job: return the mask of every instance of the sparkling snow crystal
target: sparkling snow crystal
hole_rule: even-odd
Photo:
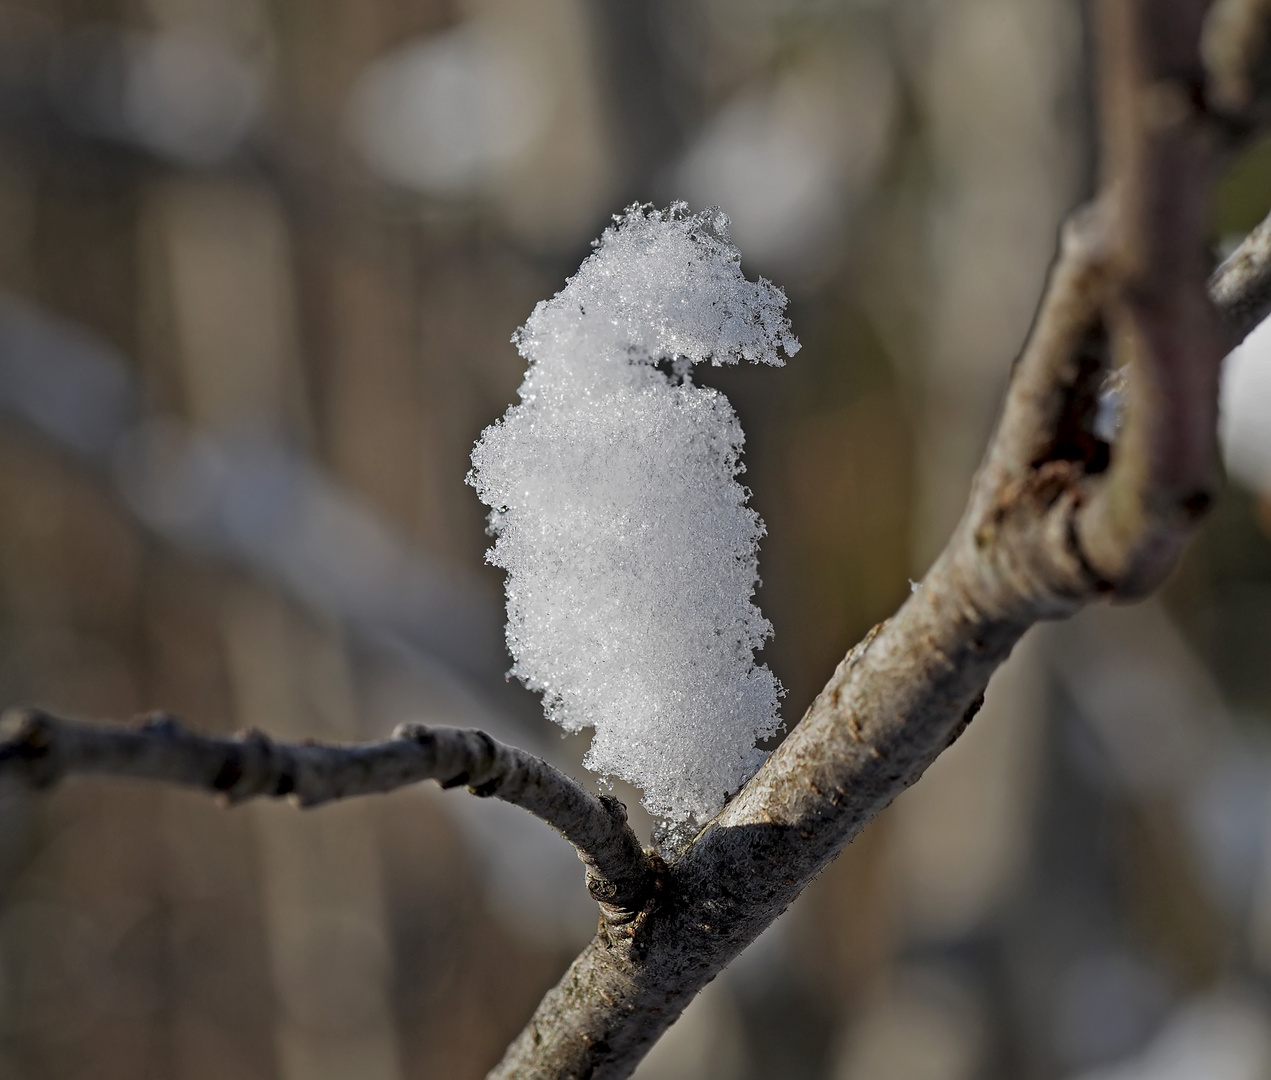
[[[719,392],[694,385],[688,370],[694,362],[734,363],[740,358],[779,366],[800,347],[783,315],[785,295],[768,281],[747,281],[719,210],[693,215],[679,202],[664,212],[635,205],[605,230],[593,253],[554,298],[540,303],[513,340],[530,363],[518,404],[484,432],[473,452],[469,481],[488,506],[496,541],[487,558],[507,571],[507,637],[517,677],[542,694],[548,715],[567,730],[596,729],[586,763],[594,771],[627,779],[643,789],[648,809],[678,824],[706,818],[755,771],[765,755],[754,744],[777,730],[779,685],[767,667],[755,665],[753,654],[772,630],[751,599],[757,582],[757,547],[764,528],[737,479],[744,436],[730,402]]]

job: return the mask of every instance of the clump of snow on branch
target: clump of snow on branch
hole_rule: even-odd
[[[639,785],[649,811],[678,823],[705,819],[757,769],[764,756],[755,743],[778,730],[779,683],[753,656],[772,629],[752,600],[757,581],[757,547],[764,528],[738,479],[744,434],[725,395],[692,383],[693,363],[760,362],[779,366],[800,347],[784,317],[785,293],[767,281],[748,282],[727,233],[727,217],[714,208],[694,216],[679,202],[664,211],[635,205],[605,230],[593,253],[553,299],[539,303],[513,340],[529,363],[518,404],[484,432],[473,452],[469,481],[489,507],[494,542],[487,559],[507,571],[507,638],[517,677],[543,695],[547,714],[568,731],[595,728],[586,766]]]

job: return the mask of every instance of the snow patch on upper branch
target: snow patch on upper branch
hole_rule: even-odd
[[[689,370],[694,362],[735,363],[740,359],[777,365],[800,348],[784,315],[785,293],[767,281],[748,282],[727,232],[728,218],[715,208],[693,216],[678,202],[665,211],[634,205],[603,233],[593,253],[554,298],[540,303],[512,340],[530,364],[516,404],[477,441],[468,480],[488,506],[495,543],[486,558],[507,571],[507,638],[517,677],[542,694],[547,715],[567,730],[596,729],[585,764],[596,772],[625,778],[642,788],[649,811],[679,823],[708,818],[757,768],[764,756],[755,743],[777,731],[780,687],[767,666],[756,666],[753,653],[772,632],[752,598],[757,582],[757,550],[764,528],[737,479],[744,434],[725,395],[693,384]]]

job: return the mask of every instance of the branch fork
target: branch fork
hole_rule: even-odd
[[[303,809],[354,796],[389,792],[427,779],[445,788],[464,787],[478,797],[494,797],[526,810],[552,826],[574,846],[586,868],[586,885],[607,918],[623,923],[642,910],[654,887],[654,869],[627,821],[625,807],[616,799],[591,794],[570,778],[533,755],[501,743],[482,731],[406,724],[383,742],[344,746],[309,741],[298,744],[278,743],[256,730],[231,738],[195,734],[167,713],[151,714],[132,726],[91,724],[63,719],[38,709],[11,710],[0,723],[0,778],[16,774],[39,788],[51,786],[70,774],[96,774],[157,780],[214,792],[229,806],[256,797],[287,798]]]

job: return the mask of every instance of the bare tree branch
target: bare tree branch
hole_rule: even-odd
[[[1215,0],[1206,21],[1202,39],[1202,53],[1209,73],[1208,100],[1217,109],[1244,119],[1255,108],[1259,94],[1267,89],[1268,76],[1266,46],[1271,24],[1271,0]]]
[[[1210,294],[1237,340],[1242,340],[1271,313],[1271,215],[1253,229],[1232,254],[1219,266],[1210,279]]]
[[[1160,584],[1214,496],[1219,474],[1216,444],[1217,382],[1230,339],[1207,293],[1207,212],[1222,142],[1196,88],[1205,85],[1199,47],[1205,0],[1096,0],[1104,171],[1098,200],[1070,221],[1028,344],[1017,364],[1001,420],[956,532],[913,596],[846,657],[802,720],[751,781],[669,866],[661,891],[623,935],[602,931],[545,999],[491,1078],[622,1078],[703,985],[763,930],[843,847],[957,738],[977,710],[990,677],[1033,622],[1064,617],[1100,596],[1139,597]],[[1101,442],[1093,427],[1099,387],[1112,369],[1124,372],[1129,393],[1115,446]]]
[[[1207,17],[1202,38],[1202,52],[1209,74],[1207,99],[1229,122],[1226,133],[1236,150],[1271,120],[1271,25],[1271,0],[1215,0]],[[1271,216],[1258,225],[1212,275],[1209,284],[1211,297],[1239,342],[1271,313]]]
[[[354,796],[388,792],[425,780],[436,780],[444,789],[461,785],[480,797],[494,797],[522,808],[552,826],[574,846],[586,868],[588,890],[615,924],[641,909],[653,885],[653,870],[626,818],[625,808],[616,799],[594,796],[569,777],[533,755],[501,743],[481,731],[404,724],[386,741],[351,746],[277,743],[255,730],[231,739],[192,733],[167,714],[156,714],[135,727],[97,725],[61,719],[33,708],[6,713],[0,745],[0,778],[16,774],[43,788],[67,776],[95,774],[158,780],[216,793],[232,804],[254,797],[288,797],[304,808]]]

